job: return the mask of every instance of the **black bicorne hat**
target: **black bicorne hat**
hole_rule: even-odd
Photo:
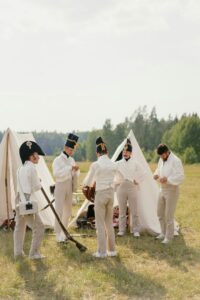
[[[65,146],[69,147],[70,148],[74,149],[78,141],[79,137],[74,134],[70,133],[68,136],[67,140],[65,144]]]
[[[124,148],[125,152],[126,151],[132,152],[132,146],[131,142],[129,138],[128,137],[125,145]]]
[[[38,153],[38,155],[45,156],[45,154],[41,148],[36,142],[32,141],[26,141],[20,146],[19,151],[20,157],[23,164],[24,164],[26,160],[28,160],[31,155],[35,153]]]
[[[98,137],[96,140],[96,152],[99,153],[107,152],[107,148],[102,138],[103,137]]]

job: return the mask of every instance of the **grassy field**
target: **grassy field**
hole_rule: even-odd
[[[0,232],[0,270],[1,274],[0,285],[0,299],[107,299],[118,299],[122,300],[129,299],[181,299],[200,299],[200,180],[200,165],[185,166],[186,178],[182,188],[177,210],[176,217],[181,227],[181,234],[171,244],[166,246],[162,245],[151,236],[143,236],[138,241],[128,234],[123,238],[117,238],[117,250],[119,254],[117,258],[107,258],[103,260],[97,260],[90,255],[96,250],[96,239],[94,231],[86,231],[95,236],[86,238],[79,238],[80,241],[88,247],[88,251],[82,255],[72,244],[61,246],[56,245],[52,232],[46,233],[41,252],[47,256],[43,261],[30,261],[26,258],[16,262],[13,258],[13,244],[11,232]],[[30,246],[31,233],[27,232],[25,247],[27,253]],[[82,178],[87,170],[88,164],[81,164]]]

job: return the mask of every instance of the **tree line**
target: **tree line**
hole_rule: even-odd
[[[98,136],[102,136],[109,150],[110,155],[111,157],[118,146],[127,136],[131,128],[148,162],[154,162],[158,159],[155,150],[158,144],[164,141],[170,148],[173,151],[181,157],[184,163],[196,163],[200,162],[200,119],[198,114],[183,114],[180,118],[176,117],[168,116],[168,118],[158,118],[155,106],[149,113],[146,106],[137,109],[130,117],[125,119],[125,121],[113,127],[111,119],[107,119],[101,129],[93,129],[92,131],[80,132],[74,132],[80,137],[78,146],[75,153],[75,159],[78,161],[93,161],[96,159],[95,150],[95,141]],[[43,131],[41,132],[32,132],[35,138],[47,155],[58,155],[62,150],[66,140],[68,133],[63,133]],[[4,132],[0,132],[0,141],[2,138]]]

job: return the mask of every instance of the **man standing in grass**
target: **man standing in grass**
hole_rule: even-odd
[[[179,186],[182,182],[184,178],[184,171],[181,160],[177,156],[173,154],[165,144],[160,144],[157,148],[157,153],[160,157],[157,168],[154,174],[154,179],[159,181],[161,188],[159,196],[157,212],[161,227],[161,234],[157,236],[157,240],[158,239],[162,240],[162,243],[165,244],[169,243],[174,237],[174,218],[176,206],[178,200],[179,194]]]
[[[55,208],[63,224],[67,229],[68,225],[68,222],[71,215],[72,205],[72,200],[73,192],[76,188],[75,186],[80,172],[79,168],[76,164],[74,159],[72,158],[75,148],[77,144],[78,138],[75,134],[70,133],[66,142],[63,152],[57,157],[55,159],[52,166],[53,170],[53,174],[56,182],[55,187]],[[60,227],[60,226],[56,219],[55,223],[56,241],[59,243],[65,242],[66,238]]]
[[[96,227],[97,233],[98,245],[97,252],[92,255],[98,258],[103,258],[107,256],[116,256],[115,247],[115,237],[113,225],[113,210],[114,194],[113,183],[116,170],[116,165],[109,159],[108,154],[108,150],[103,140],[100,136],[96,141],[96,152],[98,160],[91,164],[89,172],[86,177],[83,183],[83,187],[92,186],[96,183],[95,208]]]
[[[140,237],[140,225],[138,213],[138,190],[139,184],[144,178],[145,172],[140,164],[133,158],[132,151],[132,147],[130,139],[128,138],[123,150],[123,158],[116,162],[117,166],[117,171],[118,171],[116,176],[115,181],[117,188],[117,195],[119,206],[119,229],[118,236],[124,236],[126,229],[126,223],[127,201],[129,206],[129,213],[131,217],[132,225],[131,232],[133,232],[133,236],[137,238]]]
[[[25,141],[20,147],[19,152],[22,164],[17,173],[18,193],[16,199],[16,224],[14,232],[14,254],[15,258],[25,255],[23,249],[24,240],[26,231],[26,226],[31,224],[32,234],[32,239],[31,248],[29,254],[29,259],[40,259],[45,257],[39,253],[44,234],[44,226],[38,212],[33,213],[31,214],[21,215],[19,205],[23,202],[27,203],[26,207],[28,208],[29,201],[35,198],[35,193],[41,189],[41,183],[37,173],[36,166],[39,161],[39,155],[45,156],[43,151],[37,143],[33,141]]]

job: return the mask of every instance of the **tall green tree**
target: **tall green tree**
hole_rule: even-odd
[[[188,147],[194,148],[193,149],[196,154],[198,158],[198,161],[200,161],[200,119],[198,115],[197,114],[187,115],[183,115],[180,121],[173,127],[165,133],[163,137],[163,141],[167,143],[172,149],[178,153],[183,154]]]
[[[83,143],[78,143],[78,145],[75,150],[74,155],[74,159],[77,161],[85,161],[86,159],[86,142],[81,142]]]
[[[120,143],[127,137],[128,133],[128,127],[127,129],[128,124],[125,122],[123,123],[121,123],[117,125],[114,131],[114,149],[116,149],[119,144]]]
[[[111,125],[111,121],[110,119],[106,119],[105,123],[104,123],[102,131],[102,135],[103,139],[107,146],[110,155],[111,157],[115,150],[115,135],[112,124]]]
[[[102,131],[100,130],[94,130],[90,132],[87,138],[86,147],[86,157],[88,161],[95,161],[96,159],[96,140],[100,135],[101,137]]]

